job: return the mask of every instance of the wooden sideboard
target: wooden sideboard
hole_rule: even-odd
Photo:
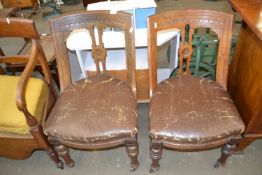
[[[87,7],[88,4],[93,3],[99,2],[103,0],[83,0],[83,6],[86,7]]]
[[[244,139],[240,143],[237,149],[240,153],[245,148],[251,143],[258,138],[262,138],[262,0],[230,0],[233,9],[241,15],[243,19],[243,23],[241,28],[237,42],[234,58],[229,68],[228,81],[228,91],[235,103],[246,125],[246,129],[244,133]]]
[[[38,1],[36,0],[1,0],[1,4],[2,4],[4,8],[9,8],[13,7],[26,8],[28,7],[33,8],[37,8],[38,4]]]

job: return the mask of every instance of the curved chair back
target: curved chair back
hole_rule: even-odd
[[[186,61],[186,73],[189,74],[189,66],[192,54],[192,36],[196,28],[209,28],[217,34],[219,42],[217,60],[216,77],[216,81],[226,89],[227,85],[227,78],[231,39],[232,35],[232,29],[233,15],[221,12],[212,11],[208,10],[180,10],[176,11],[171,11],[162,13],[148,18],[148,25],[149,61],[150,93],[151,95],[157,84],[157,57],[157,32],[163,30],[178,28],[181,32],[180,52],[180,73],[182,73],[182,65],[185,59]],[[186,35],[185,29],[187,25],[189,26],[189,41],[185,41]]]

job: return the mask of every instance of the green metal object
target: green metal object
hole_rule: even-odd
[[[208,78],[214,80],[216,76],[216,62],[217,58],[218,42],[219,42],[216,36],[208,29],[204,30],[204,32],[197,29],[194,35],[193,36],[193,40],[192,45],[193,49],[192,58],[190,64],[190,70],[192,75]],[[232,43],[232,45],[230,55],[230,62],[232,59],[232,57],[236,43],[236,36],[233,36]],[[176,76],[179,68],[175,68],[170,75],[170,77]],[[168,48],[168,59],[169,57],[170,48]],[[183,69],[185,69],[185,65],[183,65]]]
[[[53,17],[61,15],[61,12],[58,6],[54,0],[53,0],[46,2],[45,5],[53,9],[51,10],[53,11],[45,12],[44,11],[43,16],[45,20],[48,20]]]

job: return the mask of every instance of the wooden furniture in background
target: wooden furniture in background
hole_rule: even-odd
[[[5,17],[14,16],[15,15],[15,11],[18,9],[14,7],[9,7],[11,8],[4,8],[0,9],[0,17],[5,18]]]
[[[1,111],[0,120],[1,118],[0,145],[0,156],[16,159],[24,159],[30,156],[34,150],[40,149],[44,149],[59,168],[62,168],[62,163],[48,142],[46,137],[43,133],[41,123],[45,121],[46,115],[48,115],[56,99],[56,94],[52,84],[51,77],[43,50],[40,44],[39,37],[33,21],[28,19],[18,18],[9,18],[9,21],[4,18],[0,18],[0,37],[14,37],[25,38],[32,41],[31,54],[26,55],[0,56],[0,64],[19,63],[26,63],[26,66],[20,77],[3,75],[0,75],[1,88],[0,95],[2,103],[0,107]],[[30,78],[36,64],[40,64],[42,67],[44,75],[44,81]],[[38,80],[38,84],[43,84],[40,86],[31,86]],[[5,95],[12,93],[10,97],[6,98]],[[10,108],[10,111],[5,112],[3,111]],[[32,95],[38,92],[38,95]],[[9,92],[12,88],[14,91]],[[4,69],[2,69],[2,73],[4,73]]]
[[[136,93],[135,48],[132,15],[125,13],[110,14],[109,11],[84,11],[79,13],[67,14],[54,18],[50,19],[51,28],[55,49],[59,75],[61,94],[57,101],[48,118],[44,129],[48,136],[50,143],[54,145],[58,153],[64,160],[68,166],[73,166],[75,162],[70,158],[67,146],[80,149],[99,149],[110,148],[121,145],[125,145],[127,153],[131,160],[131,171],[135,170],[140,165],[137,159],[138,153],[138,145],[136,140],[137,130]],[[73,83],[71,78],[68,52],[65,41],[69,34],[75,29],[80,29],[85,27],[89,32],[92,42],[92,53],[94,61],[96,65],[96,75],[88,77]],[[125,55],[122,59],[126,59],[126,81],[121,80],[108,74],[105,64],[106,58],[106,50],[103,43],[103,37],[104,30],[110,28],[123,31],[125,38]],[[97,31],[97,36],[94,31]]]
[[[36,0],[1,0],[1,2],[4,8],[16,7],[21,8],[27,8],[29,7],[35,9],[38,7],[38,1]]]
[[[9,17],[14,15],[15,13],[16,8],[12,7],[13,8],[4,8],[0,9],[0,17],[3,18]],[[4,56],[4,53],[2,49],[1,48],[0,46],[0,56]]]
[[[179,11],[172,11],[163,13],[149,17],[148,22],[149,69],[150,89],[150,134],[151,141],[150,152],[150,157],[152,161],[150,172],[157,171],[160,167],[159,162],[163,151],[163,147],[185,151],[194,151],[210,149],[222,146],[221,156],[217,161],[214,167],[219,167],[225,165],[227,158],[233,153],[237,143],[240,139],[245,127],[243,122],[232,100],[226,91],[227,85],[227,74],[231,42],[233,15],[225,13],[206,10],[181,10]],[[191,76],[189,66],[192,55],[192,36],[197,28],[208,28],[217,34],[218,41],[217,65],[216,70],[216,81],[198,77]],[[179,58],[180,62],[178,76],[164,81],[157,85],[157,32],[173,28],[177,28],[181,30],[181,38],[179,52]],[[186,62],[186,69],[183,73],[183,62]],[[189,27],[189,32],[184,31]]]
[[[237,151],[241,152],[251,143],[258,138],[262,138],[262,17],[261,15],[262,11],[261,7],[262,5],[262,1],[252,0],[247,1],[243,0],[231,0],[232,7],[242,16],[243,20],[242,26],[238,38],[236,48],[232,63],[229,68],[228,91],[235,103],[237,107],[242,118],[246,125],[246,129],[244,133],[244,139],[242,140],[237,148]]]
[[[44,51],[45,57],[47,61],[53,80],[55,81],[57,86],[59,87],[59,80],[56,62],[55,56],[55,52],[53,43],[51,35],[45,35],[43,36],[39,36],[39,40],[42,47]],[[27,64],[19,63],[9,63],[11,64],[6,64],[6,66],[5,67],[8,72],[12,72],[14,74],[17,72],[22,72],[24,69],[26,65]],[[21,55],[26,55],[30,54],[31,50],[32,44],[31,40],[25,40],[25,42],[18,53],[16,54]],[[34,69],[34,71],[38,71],[39,72],[43,75],[43,73],[42,66],[39,64],[37,64]],[[2,54],[0,51],[0,55],[4,55],[4,51],[2,49]],[[36,31],[35,31],[35,33],[39,33]],[[35,28],[33,29],[36,30]],[[1,47],[0,50],[1,52]]]
[[[87,7],[87,5],[91,3],[94,3],[99,2],[104,0],[83,0],[83,6],[86,7]]]

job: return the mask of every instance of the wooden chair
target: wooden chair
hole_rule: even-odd
[[[56,63],[54,47],[53,45],[52,38],[50,35],[42,35],[44,36],[39,36],[40,42],[41,45],[44,51],[45,56],[48,63],[49,68],[53,79],[56,83],[59,88],[59,81],[57,68]],[[23,71],[26,65],[27,64],[19,63],[9,63],[11,64],[6,64],[5,67],[8,72],[12,72],[13,74]],[[30,54],[31,50],[32,44],[31,40],[29,40],[25,39],[25,42],[21,47],[17,54],[20,55],[26,55]],[[43,74],[42,66],[39,64],[37,66],[36,64],[34,71],[37,71]],[[0,55],[5,55],[4,51],[3,51],[0,46]],[[36,30],[36,28],[33,29]],[[36,31],[35,31],[36,33],[38,32]]]
[[[38,5],[39,5],[37,0],[0,0],[2,5],[3,5],[4,8],[10,8],[14,7],[19,8],[31,8],[35,11],[38,7]]]
[[[46,117],[49,113],[56,99],[56,94],[53,88],[51,77],[43,50],[40,44],[40,40],[33,21],[28,19],[18,18],[0,18],[0,37],[17,37],[30,39],[32,43],[31,51],[29,55],[16,55],[0,56],[0,71],[2,74],[0,77],[0,150],[0,156],[15,159],[24,159],[30,156],[34,150],[41,149],[45,150],[58,167],[62,168],[62,163],[53,149],[48,143],[46,137],[43,133],[41,123],[44,123]],[[12,63],[23,63],[27,65],[20,76],[3,75],[5,73],[5,64],[9,64]],[[31,75],[37,63],[41,65],[44,73],[44,79],[32,78]]]
[[[209,149],[222,146],[222,154],[216,163],[215,167],[223,166],[228,158],[233,152],[238,142],[245,127],[243,122],[232,100],[226,91],[227,85],[228,62],[231,42],[233,15],[224,13],[206,10],[183,10],[179,11],[171,11],[152,16],[148,20],[149,66],[150,88],[150,136],[151,140],[150,155],[152,162],[150,172],[156,171],[160,168],[159,161],[161,158],[163,147],[168,148],[185,151],[192,151]],[[200,27],[203,28],[209,28],[216,33],[219,41],[216,74],[216,81],[206,79],[197,77],[191,75],[189,69],[189,65],[192,54],[192,36],[195,30]],[[168,79],[157,85],[157,32],[163,30],[175,28],[181,30],[181,39],[179,51],[179,57],[180,61],[179,70],[179,74],[177,77]],[[185,39],[185,28],[189,24],[189,37]],[[182,67],[184,61],[186,64],[186,71],[182,73]]]
[[[54,145],[57,152],[63,158],[67,165],[73,166],[75,162],[69,157],[68,147],[83,149],[101,149],[114,147],[125,144],[127,153],[131,160],[131,171],[135,170],[139,165],[137,158],[138,154],[138,145],[136,139],[137,131],[136,92],[135,69],[135,50],[132,18],[130,14],[123,13],[111,14],[107,11],[90,11],[63,15],[50,20],[51,30],[55,47],[60,82],[61,94],[56,103],[47,121],[44,129],[48,136],[50,143]],[[65,41],[72,30],[81,28],[86,28],[89,32],[92,42],[92,56],[96,65],[96,75],[72,83],[68,58],[68,52]],[[103,40],[102,36],[105,28],[119,30],[124,32],[125,40],[125,49],[127,70],[126,74],[127,82],[119,80],[118,78],[112,77],[107,74],[105,63],[106,59],[106,50],[103,45]],[[95,37],[96,30],[98,34],[97,44]]]

